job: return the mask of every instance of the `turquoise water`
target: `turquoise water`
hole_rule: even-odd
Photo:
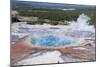
[[[51,47],[56,47],[59,46],[57,47],[62,46],[69,45],[73,43],[74,43],[74,41],[66,38],[53,36],[45,36],[47,37],[37,38],[32,38],[31,44],[32,43],[34,45],[46,46]]]

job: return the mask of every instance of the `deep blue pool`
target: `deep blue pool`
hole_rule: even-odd
[[[46,37],[39,38],[35,38],[33,37],[31,41],[32,44],[35,45],[45,46],[50,47],[56,47],[59,46],[57,47],[62,46],[69,45],[75,42],[73,40],[61,37],[51,36],[44,36]]]

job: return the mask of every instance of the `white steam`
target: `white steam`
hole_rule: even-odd
[[[94,28],[94,26],[93,25],[89,25],[88,21],[91,19],[86,15],[85,14],[81,14],[78,18],[76,22],[74,21],[69,23],[69,27],[73,30],[84,31],[95,31]]]

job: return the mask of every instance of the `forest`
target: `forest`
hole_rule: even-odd
[[[72,20],[76,21],[79,15],[83,13],[89,16],[91,19],[89,22],[89,24],[94,25],[95,27],[96,21],[96,9],[90,8],[86,9],[82,9],[70,10],[66,10],[56,9],[42,8],[41,7],[39,8],[31,7],[33,8],[20,8],[12,7],[12,10],[18,11],[18,15],[20,16],[33,17],[31,16],[37,17],[40,19],[36,22],[35,23],[36,23],[42,24],[46,22],[42,19],[48,19],[52,22],[47,22],[54,25],[57,25],[58,23],[58,21],[62,21],[62,22],[66,20],[67,21],[74,21]],[[35,22],[29,22],[29,24],[35,24],[33,23]]]

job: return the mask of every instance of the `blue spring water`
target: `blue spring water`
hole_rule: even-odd
[[[59,46],[57,47],[62,46],[69,45],[73,43],[74,43],[74,41],[66,38],[61,37],[63,38],[59,37],[53,36],[45,36],[47,37],[37,38],[32,38],[31,43],[34,45],[46,46],[51,47],[55,47]]]

